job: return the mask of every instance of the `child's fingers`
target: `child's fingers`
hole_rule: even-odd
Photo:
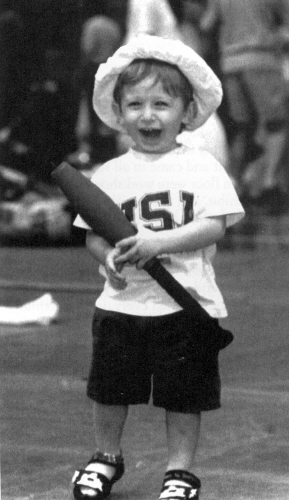
[[[110,278],[111,277],[112,277],[116,279],[123,280],[124,278],[122,274],[121,273],[122,267],[123,269],[123,264],[119,264],[115,262],[115,259],[107,259],[106,266],[106,271]]]
[[[126,288],[127,284],[127,282],[125,281],[117,281],[110,279],[109,281],[112,287],[117,290],[124,290]]]
[[[139,258],[139,256],[138,256],[135,248],[133,247],[121,254],[115,258],[115,264],[118,265],[126,263],[124,262],[135,263]]]
[[[131,236],[131,237],[126,238],[116,243],[115,247],[122,250],[126,248],[126,247],[130,247],[136,243],[136,238],[135,236]]]
[[[108,278],[112,286],[117,289],[123,289],[127,286],[127,282],[125,277],[119,273],[116,269],[112,270],[107,270]]]

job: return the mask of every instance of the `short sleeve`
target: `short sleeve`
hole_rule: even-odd
[[[196,190],[195,209],[195,214],[196,218],[209,217],[224,215],[226,216],[226,222],[227,228],[241,220],[244,216],[244,209],[240,202],[231,180],[225,170],[216,159],[209,155],[205,155],[206,160],[200,167],[199,184]]]

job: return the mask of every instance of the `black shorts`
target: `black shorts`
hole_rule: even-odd
[[[220,381],[218,359],[218,350],[211,350],[205,352],[196,348],[190,326],[190,316],[183,311],[163,316],[152,317],[134,316],[96,308],[92,326],[93,340],[93,355],[87,390],[88,397],[102,404],[115,405],[148,404],[152,391],[152,399],[155,406],[162,407],[169,411],[184,413],[196,413],[220,408]]]

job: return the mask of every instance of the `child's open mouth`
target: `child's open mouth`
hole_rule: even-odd
[[[144,136],[146,138],[157,139],[161,134],[161,130],[159,129],[155,129],[141,128],[143,129],[139,129],[140,134]]]

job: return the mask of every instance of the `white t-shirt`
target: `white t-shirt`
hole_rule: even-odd
[[[226,215],[227,227],[243,218],[244,212],[231,182],[223,167],[207,152],[197,149],[191,149],[185,146],[181,146],[166,154],[147,155],[131,149],[125,154],[108,162],[99,168],[92,178],[92,182],[105,191],[124,212],[130,220],[155,230],[172,229],[194,220],[212,216]],[[106,280],[103,292],[95,303],[100,308],[134,315],[157,316],[168,314],[181,310],[180,306],[165,292],[160,285],[143,270],[137,270],[133,265],[126,265],[122,272],[126,275],[128,284],[125,290],[114,290]],[[212,317],[221,318],[228,314],[221,294],[216,284],[212,261],[217,245],[212,245],[203,249],[190,252],[178,253],[160,256],[162,262],[167,269],[198,301]],[[74,224],[79,227],[89,229],[88,225],[78,215]],[[100,266],[100,273],[105,276],[104,266]]]

